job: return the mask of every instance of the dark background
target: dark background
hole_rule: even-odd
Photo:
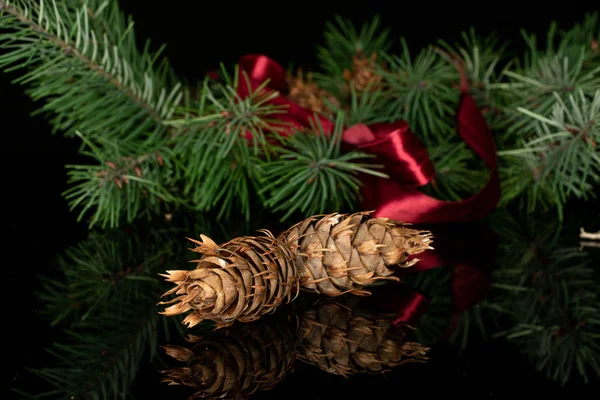
[[[519,28],[543,35],[553,19],[563,28],[583,19],[584,12],[594,11],[593,4],[573,1],[539,5],[529,10],[522,4],[478,2],[468,5],[464,2],[386,2],[382,1],[352,2],[331,1],[311,2],[245,2],[240,5],[227,1],[213,2],[172,0],[168,2],[121,1],[123,9],[135,17],[138,39],[150,37],[157,48],[160,43],[167,43],[166,53],[177,73],[193,81],[221,62],[234,63],[240,55],[247,53],[265,53],[284,65],[291,62],[306,68],[317,67],[313,47],[321,41],[325,22],[339,14],[358,23],[380,13],[383,24],[392,28],[395,37],[405,36],[414,50],[441,38],[451,42],[458,39],[461,32],[473,27],[481,34],[497,31],[500,39],[513,41],[515,51],[523,50]],[[10,81],[19,75],[1,73],[0,78],[0,131],[2,135],[0,158],[2,167],[2,222],[4,255],[4,287],[10,290],[4,301],[5,318],[3,326],[9,331],[8,363],[18,371],[47,339],[45,328],[37,319],[36,303],[31,293],[37,287],[36,274],[46,271],[55,255],[85,236],[86,226],[75,222],[76,215],[68,210],[60,193],[67,187],[64,165],[78,161],[76,153],[78,143],[50,134],[49,126],[42,117],[29,116],[39,106],[25,96],[22,87],[11,85]],[[430,392],[443,389],[452,394],[470,392],[485,396],[514,393],[518,386],[526,384],[537,393],[542,389],[556,390],[531,371],[524,359],[502,349],[482,348],[473,358],[456,361],[453,357],[441,358],[423,372],[389,383],[400,396],[401,390]],[[287,395],[298,378],[294,376],[276,392]],[[320,393],[322,398],[343,394],[336,385]],[[310,396],[316,389],[296,388],[297,392]],[[20,371],[9,377],[18,381]],[[371,392],[366,386],[360,397]]]

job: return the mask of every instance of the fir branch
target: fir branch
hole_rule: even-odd
[[[126,398],[130,388],[135,379],[142,360],[154,358],[159,341],[159,333],[166,330],[160,325],[169,323],[166,319],[158,316],[154,305],[155,297],[151,296],[137,303],[131,303],[124,307],[122,302],[112,300],[105,304],[111,307],[111,311],[96,315],[88,320],[75,323],[65,333],[67,337],[64,342],[56,342],[47,351],[56,359],[52,366],[32,369],[31,372],[51,385],[52,389],[44,393],[36,393],[35,397],[108,399],[119,398]]]
[[[463,70],[469,87],[469,91],[472,95],[491,125],[492,130],[503,128],[505,124],[502,111],[502,98],[494,89],[494,85],[500,78],[500,63],[510,65],[505,58],[508,47],[506,43],[500,45],[495,34],[485,37],[481,37],[473,29],[462,33],[462,42],[451,45],[443,40],[438,41],[440,48],[436,50],[447,62]]]
[[[436,171],[436,175],[434,181],[429,185],[424,188],[425,191],[438,198],[456,201],[469,197],[478,192],[485,184],[489,178],[489,169],[482,167],[475,168],[473,152],[464,142],[455,142],[453,137],[446,137],[434,142],[429,146],[429,155]]]
[[[349,90],[349,99],[347,104],[335,103],[324,99],[329,110],[335,115],[342,113],[348,126],[352,126],[359,123],[362,123],[367,125],[384,122],[392,122],[388,110],[387,97],[385,92],[379,90],[369,91],[358,91],[351,81],[348,86]]]
[[[557,93],[562,97],[581,91],[591,97],[600,85],[600,64],[592,61],[599,58],[593,46],[594,36],[600,37],[600,27],[597,23],[597,15],[587,17],[583,25],[577,25],[568,31],[558,32],[556,24],[552,24],[547,35],[546,46],[542,52],[538,48],[536,35],[522,32],[529,50],[523,58],[523,66],[515,65],[508,65],[503,72],[503,77],[507,78],[508,82],[500,82],[492,86],[500,91],[503,98],[506,118],[507,138],[515,138],[527,136],[534,130],[536,123],[518,110],[523,108],[546,117],[550,117],[555,100],[553,94]]]
[[[229,153],[236,143],[247,140],[254,150],[254,154],[258,154],[260,148],[267,145],[265,132],[279,132],[285,129],[277,118],[286,112],[285,106],[280,106],[270,103],[280,93],[265,91],[268,81],[251,90],[247,97],[241,97],[237,92],[239,75],[236,68],[233,78],[229,77],[227,71],[223,70],[223,82],[213,82],[209,80],[205,80],[196,110],[187,109],[191,106],[179,110],[180,114],[175,119],[164,121],[164,125],[175,128],[173,132],[174,142],[181,152],[190,147],[213,146],[211,152],[216,152],[216,156],[221,159],[227,157]],[[247,81],[246,85],[250,86],[249,78],[244,71],[241,78]]]
[[[499,203],[499,207],[507,207],[511,204],[515,204],[517,208],[527,212],[542,211],[550,211],[555,205],[553,189],[547,180],[539,180],[540,172],[538,167],[539,163],[538,156],[534,153],[522,153],[517,157],[502,157],[499,161],[499,175],[501,183],[501,198]]]
[[[594,195],[594,188],[600,181],[600,89],[596,91],[590,100],[582,89],[564,99],[556,93],[552,114],[547,117],[523,108],[518,109],[522,114],[531,119],[536,129],[535,134],[530,140],[524,141],[521,148],[499,152],[499,156],[515,156],[535,163],[533,171],[535,177],[530,195],[538,195],[542,192],[551,191],[559,215],[562,219],[562,208],[568,199],[572,197],[586,199]],[[531,205],[537,204],[537,199],[533,199]]]
[[[387,178],[385,174],[375,170],[381,166],[357,162],[361,159],[368,159],[368,155],[357,152],[343,153],[341,149],[341,137],[344,125],[342,113],[337,115],[333,135],[327,135],[320,126],[313,127],[316,132],[298,132],[286,138],[281,136],[281,148],[276,148],[272,162],[268,160],[261,165],[264,186],[260,192],[266,199],[265,204],[275,211],[286,211],[281,219],[286,219],[296,211],[306,215],[313,215],[341,209],[344,206],[355,206],[361,184],[357,177],[359,173]]]
[[[23,74],[15,82],[29,86],[28,93],[35,99],[46,99],[45,105],[39,111],[53,113],[52,123],[54,131],[63,131],[66,136],[78,135],[83,139],[82,154],[92,157],[99,164],[69,166],[72,186],[65,194],[72,208],[81,207],[79,220],[91,213],[91,225],[116,226],[124,215],[129,222],[141,212],[154,211],[160,202],[176,202],[169,190],[174,172],[166,143],[167,135],[163,120],[171,117],[182,96],[181,84],[175,81],[167,61],[158,62],[160,51],[152,56],[149,51],[149,41],[143,52],[137,51],[132,20],[126,21],[116,2],[94,0],[57,2],[20,0],[12,2],[1,0],[0,5],[0,48],[7,51],[0,57],[0,66],[8,71],[22,70]]]
[[[199,211],[217,210],[217,219],[229,218],[234,210],[240,211],[248,221],[251,215],[250,211],[260,178],[260,172],[257,166],[260,162],[259,157],[255,156],[245,142],[237,142],[225,158],[218,157],[219,150],[215,144],[205,145],[203,153],[196,155],[190,153],[186,158],[190,160],[185,172],[187,177],[183,193],[193,208]]]
[[[254,190],[259,179],[258,158],[266,155],[265,151],[269,146],[267,136],[289,130],[288,126],[277,119],[287,110],[283,107],[275,105],[270,102],[278,93],[264,90],[267,82],[252,90],[246,97],[239,96],[237,90],[239,83],[239,78],[249,80],[246,74],[238,74],[237,67],[232,77],[223,69],[221,83],[205,79],[200,98],[192,105],[180,108],[175,118],[164,122],[174,130],[170,143],[178,159],[184,161],[178,165],[183,178],[182,195],[188,202],[190,207],[199,211],[218,210],[218,218],[229,216],[234,208],[239,209],[249,220]]]
[[[89,150],[82,150],[82,154],[96,160],[96,165],[68,165],[71,187],[63,193],[72,210],[80,208],[78,220],[82,220],[89,212],[94,211],[89,222],[90,227],[97,224],[103,227],[116,227],[123,221],[131,222],[141,215],[148,215],[158,212],[163,204],[180,204],[184,201],[177,196],[175,188],[177,175],[175,154],[164,144],[164,140],[141,142],[135,139],[114,141],[100,137],[95,143],[80,135]]]
[[[592,258],[576,246],[571,245],[574,241],[570,232],[578,230],[570,224],[562,225],[555,220],[534,216],[518,221],[509,216],[502,215],[503,224],[494,225],[502,237],[499,263],[500,268],[493,273],[493,285],[496,291],[495,302],[496,309],[511,318],[512,322],[508,328],[494,334],[517,344],[535,363],[537,369],[551,378],[564,384],[577,374],[587,382],[592,371],[600,377],[600,348],[596,345],[600,334],[600,305]]]
[[[371,58],[373,54],[379,54],[388,51],[391,47],[391,42],[389,39],[390,30],[381,28],[380,23],[380,19],[377,15],[369,22],[364,24],[359,30],[351,22],[336,15],[334,22],[330,22],[326,24],[325,36],[325,44],[317,47],[316,51],[317,55],[323,75],[335,78],[342,78],[345,70],[351,70],[353,66],[353,61],[355,57]]]
[[[160,121],[170,116],[181,97],[181,83],[169,84],[172,77],[166,64],[155,67],[156,60],[147,50],[141,53],[136,50],[131,20],[127,25],[114,2],[111,7],[108,2],[90,1],[78,7],[54,1],[33,1],[23,0],[11,2],[2,0],[0,6],[3,12],[0,21],[0,27],[7,32],[0,36],[0,48],[8,51],[0,58],[0,66],[8,71],[23,69],[28,71],[15,81],[30,86],[29,94],[35,99],[48,99],[41,110],[57,114],[53,120],[54,128],[72,136],[78,130],[92,136],[140,136],[161,128]],[[98,33],[93,29],[90,17],[101,18],[110,26],[114,36],[114,42],[109,41],[107,32]]]
[[[403,39],[402,43],[403,49],[402,56],[390,55],[383,55],[389,68],[383,68],[378,72],[382,75],[389,94],[388,111],[390,119],[402,119],[408,121],[412,129],[418,136],[427,139],[448,136],[454,129],[453,117],[460,93],[454,86],[458,83],[459,77],[456,68],[446,62],[431,46],[424,49],[415,58],[411,58],[407,43]]]

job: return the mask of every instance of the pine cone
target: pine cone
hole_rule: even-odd
[[[163,297],[174,293],[180,296],[169,301],[158,304],[173,304],[161,313],[167,316],[172,316],[192,311],[183,321],[188,327],[192,327],[206,319],[216,322],[217,327],[228,326],[236,320],[243,322],[253,321],[265,314],[273,313],[277,307],[286,302],[290,302],[292,293],[298,293],[298,275],[291,251],[267,231],[265,236],[257,237],[239,237],[220,246],[206,236],[201,235],[202,241],[191,240],[198,245],[193,251],[203,254],[196,269],[189,271],[178,270],[160,274],[177,286],[164,293]]]
[[[218,328],[230,325],[236,320],[243,322],[253,321],[265,314],[274,312],[277,307],[292,300],[292,296],[298,296],[301,285],[303,290],[335,296],[347,293],[362,295],[370,294],[362,288],[382,279],[399,280],[392,276],[395,267],[405,268],[414,265],[418,259],[408,260],[408,256],[420,253],[430,248],[431,232],[411,229],[400,223],[384,218],[369,218],[367,212],[346,215],[336,214],[311,217],[293,226],[276,238],[269,231],[263,231],[264,237],[239,237],[219,246],[206,236],[201,235],[202,241],[194,241],[198,246],[193,250],[202,254],[196,269],[189,271],[168,271],[164,276],[176,286],[165,293],[163,297],[176,293],[177,297],[161,304],[173,304],[161,314],[172,316],[192,311],[183,321],[190,328],[205,319],[215,321]]]
[[[209,338],[191,337],[190,342],[195,343],[191,348],[169,345],[163,347],[168,355],[187,365],[162,371],[165,376],[163,380],[171,385],[182,385],[190,387],[197,391],[190,398],[246,399],[257,392],[271,389],[283,380],[295,361],[295,342],[292,330],[285,324],[270,325],[263,323],[256,323],[226,329],[217,336]]]
[[[353,58],[353,70],[344,70],[343,78],[353,83],[354,87],[359,91],[368,91],[377,90],[380,88],[382,80],[382,76],[374,72],[375,62],[376,64],[377,54],[373,53],[370,58],[365,57],[358,55]]]
[[[383,218],[369,218],[367,211],[348,215],[335,214],[311,217],[292,227],[277,237],[285,242],[296,256],[296,263],[302,289],[334,296],[349,293],[361,295],[370,294],[362,288],[382,279],[399,280],[392,276],[395,267],[406,268],[418,262],[416,258],[409,261],[408,257],[429,249],[432,238],[430,232],[411,229],[398,222]]]
[[[313,112],[318,113],[327,113],[331,112],[326,103],[326,100],[335,105],[339,106],[339,101],[331,94],[325,90],[318,87],[318,85],[312,81],[312,76],[309,72],[304,80],[304,74],[300,68],[296,76],[288,74],[287,79],[289,90],[288,97],[300,106],[309,109]]]
[[[426,355],[429,349],[416,342],[406,341],[406,335],[411,328],[406,325],[394,325],[396,314],[378,315],[362,312],[354,311],[348,306],[328,299],[325,303],[314,309],[302,314],[298,332],[299,347],[298,358],[303,361],[317,366],[327,372],[347,377],[359,373],[382,373],[394,367],[411,362],[424,362],[428,359]]]

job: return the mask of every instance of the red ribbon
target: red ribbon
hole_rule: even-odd
[[[430,183],[435,178],[435,170],[425,147],[411,131],[407,123],[403,121],[370,125],[358,124],[347,129],[343,134],[343,142],[348,145],[378,156],[379,161],[385,164],[390,179],[368,176],[363,181],[362,195],[364,200],[363,209],[373,209],[375,217],[385,217],[409,223],[434,223],[470,221],[480,219],[495,208],[500,198],[500,185],[497,171],[496,150],[493,137],[485,120],[472,97],[467,92],[466,80],[462,79],[461,92],[457,115],[457,130],[462,139],[479,155],[491,170],[490,178],[484,188],[472,197],[459,201],[446,201],[437,199],[421,192],[418,188]],[[248,82],[241,75],[238,93],[242,98],[267,81],[267,89],[284,93],[287,85],[285,70],[277,63],[265,55],[249,55],[241,58],[239,63],[240,69],[248,75]],[[286,97],[280,95],[271,100],[272,104],[288,106],[288,112],[274,117],[300,130],[308,127],[318,119],[325,132],[329,134],[334,126],[333,122],[302,107]]]

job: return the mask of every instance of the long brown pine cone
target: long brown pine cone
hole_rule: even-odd
[[[161,314],[172,316],[192,311],[183,322],[191,327],[207,319],[217,323],[217,327],[224,327],[236,321],[245,322],[256,320],[262,315],[274,312],[277,307],[294,299],[301,289],[333,296],[349,293],[360,295],[370,294],[363,288],[380,280],[400,280],[392,275],[396,268],[407,268],[419,261],[408,257],[430,249],[432,237],[429,231],[411,229],[402,223],[383,218],[369,218],[369,211],[351,214],[332,214],[311,217],[293,226],[276,237],[266,230],[261,237],[238,237],[220,246],[202,234],[201,241],[192,240],[197,246],[194,251],[202,254],[195,269],[170,271],[163,275],[176,286],[162,296],[177,295],[174,299],[158,304],[171,304]]]

